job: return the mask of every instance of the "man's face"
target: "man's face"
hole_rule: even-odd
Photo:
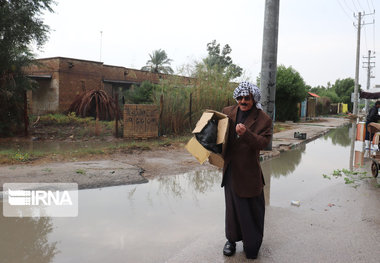
[[[254,103],[253,97],[252,94],[249,94],[249,96],[241,96],[237,97],[238,105],[241,111],[247,111],[251,109],[253,107]]]

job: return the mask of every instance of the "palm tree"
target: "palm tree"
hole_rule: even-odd
[[[149,54],[150,58],[147,62],[145,66],[140,69],[143,70],[152,72],[157,73],[173,74],[174,72],[172,68],[170,67],[170,63],[173,59],[169,59],[165,51],[160,49],[152,52],[152,54]]]

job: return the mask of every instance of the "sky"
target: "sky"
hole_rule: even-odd
[[[145,65],[154,50],[163,49],[172,60],[171,66],[177,72],[186,65],[191,65],[207,56],[207,43],[215,40],[223,46],[227,43],[232,49],[231,56],[234,63],[243,68],[244,72],[243,78],[255,82],[261,70],[261,62],[265,0],[194,0],[190,1],[168,0],[111,0],[105,1],[83,0],[56,0],[53,13],[44,13],[43,20],[51,29],[49,39],[40,51],[36,51],[37,58],[64,57],[102,62],[107,65],[120,66],[139,69]],[[380,13],[380,1],[370,0],[280,0],[280,8],[277,65],[291,66],[300,73],[306,84],[312,86],[332,84],[338,79],[355,78],[357,38],[357,17],[359,12],[364,12],[364,25],[361,30],[359,83],[363,87],[367,87],[367,69],[363,68],[363,61],[368,62],[368,49],[377,57],[370,60],[376,65],[372,70],[371,87],[380,83],[380,64],[376,63],[380,54],[380,38],[376,39],[380,32],[380,25],[376,25],[378,21],[378,13],[372,14],[375,10]]]

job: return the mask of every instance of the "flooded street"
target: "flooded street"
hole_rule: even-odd
[[[266,184],[265,190],[266,194],[266,202],[273,206],[288,207],[292,200],[301,200],[311,196],[334,183],[343,183],[339,180],[328,180],[323,178],[323,174],[330,175],[337,169],[349,169],[350,165],[350,149],[351,143],[349,130],[351,135],[351,126],[345,126],[331,131],[327,135],[306,144],[301,145],[298,149],[282,153],[280,157],[262,163],[262,168],[265,176]]]
[[[57,263],[70,262],[245,262],[240,244],[236,256],[229,258],[223,257],[221,250],[224,244],[224,195],[221,186],[221,172],[214,170],[205,171],[153,178],[148,183],[86,190],[79,190],[79,216],[75,218],[10,218],[0,217],[0,262],[53,262]],[[359,196],[356,189],[344,184],[343,178],[324,179],[323,174],[330,175],[337,169],[349,169],[351,142],[350,135],[351,125],[334,130],[320,138],[291,151],[281,153],[280,157],[262,163],[266,181],[265,192],[267,208],[266,234],[258,262],[350,262],[344,255],[339,253],[333,258],[328,257],[332,250],[339,252],[339,246],[329,251],[330,245],[323,240],[323,231],[334,232],[326,223],[336,224],[338,214],[330,214],[328,218],[324,218],[323,224],[314,222],[316,216],[324,216],[328,209],[338,208],[343,200],[335,197],[337,191],[329,192],[332,188],[344,192],[348,190],[353,199]],[[365,216],[358,221],[367,220],[371,225],[365,231],[379,230],[378,210]],[[310,250],[316,255],[320,254],[319,249],[325,249],[327,254],[314,261],[307,261]],[[321,247],[310,247],[303,252],[297,243],[297,239],[305,246],[314,241]],[[349,234],[351,245],[366,241],[355,234]],[[373,246],[380,246],[380,233],[375,232],[371,238]],[[373,191],[370,184],[374,183],[376,179],[370,179],[359,188]],[[300,202],[300,207],[291,206],[292,199]],[[310,225],[319,227],[315,233],[311,231]],[[333,242],[339,242],[338,236],[330,236]],[[364,262],[373,262],[363,257]],[[361,254],[367,252],[360,247]],[[321,200],[313,202],[319,196]]]

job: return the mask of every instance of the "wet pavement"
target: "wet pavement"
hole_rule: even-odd
[[[79,216],[75,218],[5,218],[0,215],[0,262],[144,262],[253,262],[245,259],[242,249],[242,243],[238,243],[236,255],[229,258],[222,256],[222,248],[224,244],[224,201],[223,190],[220,186],[221,173],[213,169],[171,176],[163,176],[150,179],[149,183],[83,190],[79,191]],[[283,152],[279,157],[261,162],[266,182],[265,193],[267,205],[264,241],[257,262],[377,262],[380,257],[380,211],[379,207],[380,197],[379,179],[370,179],[360,180],[356,188],[346,184],[343,178],[324,179],[323,174],[330,175],[337,169],[349,169],[353,164],[353,143],[350,136],[354,132],[352,126],[344,126],[334,130],[314,141],[293,145],[294,150]],[[360,169],[369,171],[370,160],[364,157]],[[300,206],[291,206],[291,200],[300,201]]]

